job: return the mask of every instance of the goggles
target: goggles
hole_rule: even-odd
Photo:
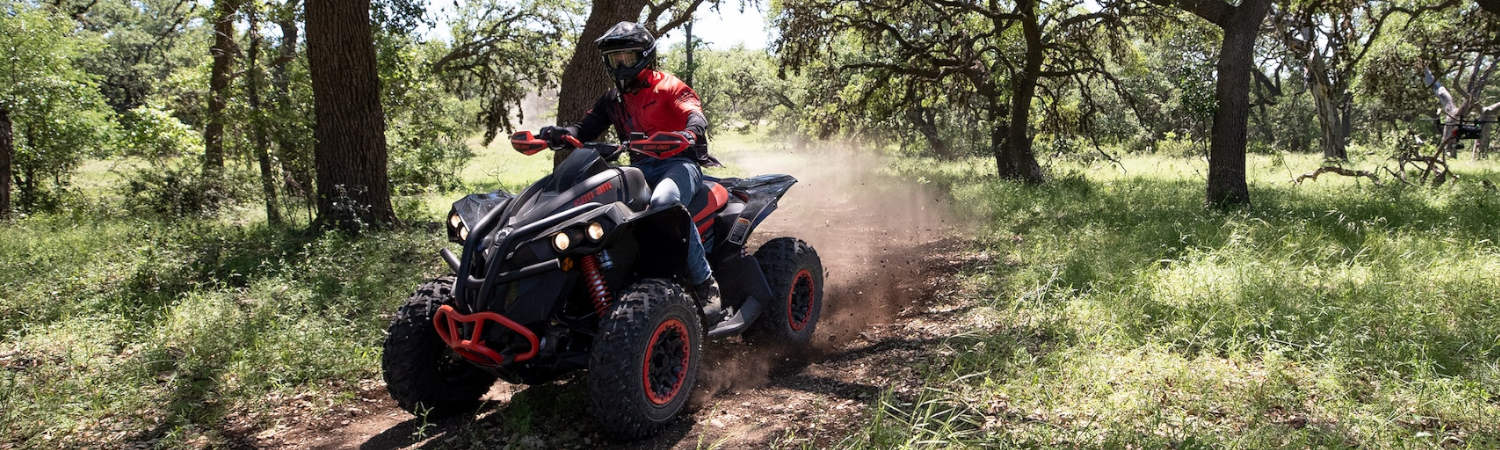
[[[625,49],[610,51],[603,54],[607,67],[612,69],[621,68],[633,67],[640,61],[641,55],[641,49]]]

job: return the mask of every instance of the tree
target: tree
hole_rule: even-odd
[[[14,207],[33,208],[41,202],[47,181],[59,189],[66,184],[66,176],[80,161],[84,155],[102,148],[113,126],[112,113],[100,95],[93,78],[78,68],[77,61],[92,42],[75,35],[76,25],[69,18],[20,5],[0,10],[0,55],[5,55],[0,61],[0,218],[8,217]],[[18,194],[18,202],[11,202],[12,181]]]
[[[1253,58],[1257,34],[1270,9],[1271,0],[1243,0],[1236,6],[1220,0],[1170,0],[1171,3],[1221,28],[1223,32],[1218,60],[1216,64],[1215,107],[1211,128],[1207,190],[1207,203],[1217,206],[1241,205],[1250,203],[1247,183],[1245,158],[1249,107],[1248,97],[1251,74],[1256,70]],[[1169,0],[1152,0],[1166,4]]]
[[[157,91],[159,82],[178,68],[197,65],[203,56],[200,38],[210,38],[205,28],[197,25],[194,20],[203,16],[198,12],[199,2],[190,0],[49,0],[56,10],[71,16],[79,29],[80,37],[96,38],[106,49],[83,56],[78,65],[96,78],[101,93],[116,113],[122,114],[141,106]]]
[[[594,41],[615,24],[621,21],[638,21],[645,14],[643,24],[657,39],[687,22],[705,0],[662,0],[658,3],[642,0],[594,1],[568,63],[562,74],[557,118],[559,123],[570,123],[580,120],[597,99],[600,94],[613,86],[611,79],[601,63]],[[717,5],[720,1],[714,0],[710,4]]]
[[[1433,143],[1444,147],[1445,152],[1424,157],[1439,158],[1444,153],[1456,155],[1458,141],[1453,136],[1460,126],[1481,126],[1481,136],[1473,148],[1475,158],[1481,157],[1489,148],[1490,140],[1484,138],[1494,124],[1486,122],[1486,110],[1493,115],[1500,106],[1500,91],[1488,81],[1500,69],[1500,16],[1475,9],[1471,3],[1450,0],[1409,8],[1395,7],[1403,16],[1392,20],[1394,32],[1386,35],[1361,66],[1356,90],[1368,105],[1368,115],[1389,122],[1404,122],[1407,129],[1420,128],[1424,134],[1435,120],[1439,125]]]
[[[602,92],[608,89],[612,83],[599,58],[594,41],[615,24],[621,21],[634,21],[639,19],[642,10],[649,2],[645,0],[594,1],[582,31],[577,40],[572,54],[562,73],[556,119],[558,123],[569,123],[579,121]]]
[[[1089,12],[1081,1],[1055,1],[1019,0],[1011,3],[950,0],[893,1],[888,0],[801,0],[784,2],[782,11],[774,20],[782,34],[777,47],[786,64],[796,67],[817,63],[824,56],[841,53],[849,55],[833,65],[826,77],[849,79],[846,73],[867,74],[872,86],[864,87],[848,107],[862,110],[876,93],[892,92],[904,99],[897,110],[929,140],[940,140],[926,104],[930,98],[948,99],[948,105],[982,109],[992,153],[1000,177],[1030,183],[1041,183],[1045,178],[1033,152],[1032,110],[1037,99],[1044,97],[1055,105],[1069,85],[1084,89],[1095,82],[1116,85],[1120,82],[1105,70],[1104,48],[1121,47],[1120,34],[1104,31],[1122,25],[1122,13],[1129,14],[1128,2],[1103,2],[1100,9]],[[861,49],[844,51],[834,48],[845,33]]]
[[[306,33],[316,115],[314,160],[318,200],[318,225],[358,231],[362,226],[392,224],[395,220],[387,178],[387,151],[384,133],[385,127],[371,26],[369,0],[316,0],[306,4]]]
[[[213,32],[214,40],[210,52],[212,58],[207,115],[207,124],[204,129],[204,174],[213,177],[224,169],[224,145],[223,141],[225,116],[224,112],[227,104],[234,63],[238,49],[235,39],[234,23],[236,14],[243,2],[242,0],[218,0],[214,2],[213,21]]]
[[[11,209],[10,182],[12,174],[12,156],[14,152],[13,125],[10,116],[8,105],[0,105],[0,220],[8,219]]]
[[[249,46],[246,57],[246,70],[247,74],[245,86],[250,116],[251,138],[252,149],[255,153],[261,178],[262,194],[268,222],[277,226],[282,222],[277,202],[276,184],[270,156],[268,131],[266,126],[267,118],[263,110],[261,100],[261,91],[262,75],[258,60],[262,43],[260,31],[259,10],[261,6],[259,0],[252,0],[246,5],[247,39]]]
[[[1346,148],[1353,125],[1354,96],[1351,88],[1357,67],[1376,41],[1392,13],[1399,10],[1384,3],[1342,0],[1333,2],[1296,3],[1279,11],[1275,20],[1279,38],[1285,45],[1291,59],[1300,63],[1308,90],[1315,102],[1324,158],[1330,160],[1347,160]]]
[[[471,2],[459,8],[456,20],[449,24],[453,30],[454,44],[450,50],[431,64],[430,70],[442,78],[452,92],[462,98],[478,98],[482,109],[475,119],[484,131],[484,142],[487,146],[501,131],[512,129],[511,118],[521,112],[520,103],[532,90],[554,87],[557,74],[555,62],[565,54],[566,42],[572,38],[562,17],[575,12],[554,7],[545,2],[514,3],[488,0]]]

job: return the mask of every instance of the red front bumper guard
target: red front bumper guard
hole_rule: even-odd
[[[472,314],[461,314],[449,305],[442,305],[433,317],[435,330],[443,341],[461,356],[475,363],[495,367],[502,366],[510,363],[526,361],[536,356],[539,350],[539,344],[537,336],[527,328],[502,315],[492,312],[480,312]],[[503,355],[489,348],[484,342],[482,335],[486,321],[493,321],[525,337],[530,345],[530,351],[517,355]],[[464,339],[459,335],[461,328],[459,323],[474,324],[470,339]]]

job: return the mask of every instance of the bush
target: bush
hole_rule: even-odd
[[[154,105],[144,105],[128,111],[122,118],[121,150],[126,155],[154,159],[175,157],[188,154],[203,147],[200,133],[177,119],[166,110]]]
[[[144,169],[133,174],[126,185],[125,200],[126,208],[138,213],[154,214],[166,217],[182,217],[211,214],[230,204],[249,199],[256,195],[259,184],[255,175],[247,172],[226,168],[220,179],[210,179],[202,174],[200,158],[188,157],[161,166]]]

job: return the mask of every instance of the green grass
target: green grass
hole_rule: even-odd
[[[421,280],[447,272],[434,251],[446,244],[439,223],[452,201],[468,193],[504,189],[516,193],[551,170],[551,153],[522,156],[501,139],[486,147],[470,141],[476,155],[460,173],[465,189],[399,198],[394,200],[405,227],[358,236],[305,234],[306,211],[286,211],[292,224],[284,228],[266,226],[262,206],[252,203],[233,205],[212,217],[169,220],[129,215],[118,207],[127,173],[148,166],[138,161],[89,161],[78,171],[68,208],[0,225],[0,386],[0,447],[117,446],[138,441],[167,447],[233,444],[244,430],[229,427],[227,419],[273,422],[272,409],[307,402],[313,416],[350,400],[358,389],[378,386],[380,348],[390,315]],[[720,146],[726,153],[757,144],[754,137],[729,137]],[[529,408],[507,408],[510,425],[526,427]],[[711,170],[720,177],[737,175],[733,167]]]
[[[1250,157],[1252,206],[1225,212],[1203,207],[1203,161],[1133,156],[1120,167],[1059,162],[1050,183],[1033,188],[994,180],[984,159],[945,163],[923,160],[897,162],[893,172],[948,187],[963,213],[980,223],[978,251],[991,255],[991,264],[961,274],[963,291],[989,326],[944,343],[957,357],[934,363],[921,398],[882,400],[881,414],[849,443],[858,446],[1121,446],[1160,447],[1448,446],[1490,449],[1500,444],[1500,251],[1500,195],[1478,181],[1500,179],[1500,163],[1455,163],[1464,182],[1437,189],[1386,187],[1334,176],[1293,186],[1291,176],[1318,166],[1312,157]]]
[[[550,154],[526,157],[498,144],[477,149],[477,156],[461,174],[468,189],[398,199],[407,227],[355,237],[339,234],[312,235],[300,231],[307,216],[294,212],[290,228],[267,227],[259,204],[237,205],[214,217],[171,220],[130,216],[116,209],[124,173],[141,165],[91,161],[78,172],[73,207],[0,225],[0,350],[0,442],[30,447],[91,446],[150,441],[165,447],[229,442],[237,438],[224,419],[231,414],[251,418],[299,398],[320,411],[352,397],[360,380],[378,380],[380,347],[389,316],[417,283],[446,270],[434,252],[446,242],[437,223],[452,201],[470,191],[518,190],[550,170]]]

